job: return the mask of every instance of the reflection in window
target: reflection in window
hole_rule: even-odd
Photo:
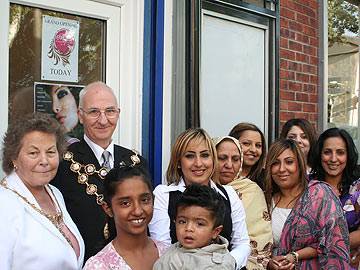
[[[244,3],[246,3],[254,5],[262,8],[266,8],[270,9],[271,7],[271,3],[275,3],[275,1],[273,0],[243,0]]]
[[[79,85],[85,85],[91,82],[105,79],[104,69],[105,63],[104,53],[105,43],[104,35],[105,31],[105,22],[97,19],[89,18],[47,10],[15,4],[10,4],[9,34],[8,38],[9,52],[9,120],[20,115],[34,111],[34,82],[44,82],[41,78],[41,52],[42,16],[47,15],[60,18],[64,18],[79,21],[80,23],[78,65]],[[51,83],[56,84],[56,81],[46,81],[46,83]]]
[[[352,136],[359,150],[360,143],[359,138],[360,133],[359,130],[359,87],[360,83],[359,64],[359,47],[360,43],[359,32],[359,6],[353,4],[357,1],[349,1],[330,0],[328,3],[328,12],[329,16],[328,27],[328,127],[335,126],[345,128]]]

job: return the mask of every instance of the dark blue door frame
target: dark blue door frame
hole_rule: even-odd
[[[162,135],[163,113],[163,68],[164,36],[164,0],[144,0],[144,46],[143,77],[143,96],[142,129],[142,150],[143,156],[147,159],[152,177],[154,186],[159,185],[162,181]]]

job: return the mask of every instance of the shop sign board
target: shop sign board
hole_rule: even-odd
[[[41,65],[41,79],[44,80],[71,82],[78,82],[78,59],[79,31],[80,25],[78,21],[66,19],[44,15],[42,19],[42,42]]]

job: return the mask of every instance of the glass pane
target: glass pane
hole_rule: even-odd
[[[264,8],[265,6],[265,2],[267,1],[263,0],[243,0],[243,2],[250,4],[252,4],[259,7]]]
[[[265,97],[265,61],[266,57],[265,52],[265,30],[253,26],[231,21],[216,17],[204,15],[203,20],[202,30],[200,90],[199,94],[200,106],[200,125],[204,128],[214,137],[227,134],[232,127],[239,122],[244,121],[254,123],[263,131],[265,127],[266,113],[265,106],[266,102]]]
[[[67,93],[68,96],[73,95],[72,101],[78,103],[78,99],[77,95],[82,86],[94,81],[105,79],[105,57],[104,53],[105,43],[105,29],[106,25],[105,21],[53,11],[21,5],[10,4],[9,39],[8,38],[9,47],[9,121],[20,115],[34,111],[34,97],[36,93],[36,99],[44,99],[42,109],[37,105],[37,110],[50,112],[57,116],[60,122],[63,122],[58,115],[60,108],[55,109],[55,95],[51,95],[50,88],[63,90],[62,93]],[[44,15],[62,19],[66,19],[75,21],[79,23],[78,68],[78,82],[73,82],[47,81],[41,80],[42,34],[42,24]],[[60,85],[69,85],[67,90]],[[58,95],[58,100],[66,95]],[[35,84],[37,89],[35,92]]]
[[[359,7],[343,0],[340,6],[337,1],[332,0],[328,2],[329,13],[328,32],[328,109],[328,127],[333,127],[335,126],[345,128],[352,136],[359,150],[360,143],[359,138],[359,89],[360,84],[359,75],[359,47],[360,43],[359,32]]]

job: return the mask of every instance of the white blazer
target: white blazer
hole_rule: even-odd
[[[37,270],[41,269],[46,270],[70,270],[81,269],[83,263],[84,253],[84,242],[76,226],[67,212],[63,198],[59,190],[52,186],[51,187],[62,211],[65,224],[77,239],[80,249],[80,255],[78,259],[73,249],[64,237],[54,225],[44,216],[39,213],[13,192],[0,186],[0,270]],[[34,204],[40,208],[36,200],[15,172],[6,177],[8,186],[27,198],[29,202]]]

